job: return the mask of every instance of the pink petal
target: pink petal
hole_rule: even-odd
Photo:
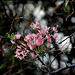
[[[10,40],[12,44],[15,44],[15,42],[11,40]]]

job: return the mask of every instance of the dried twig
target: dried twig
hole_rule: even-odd
[[[74,36],[75,34],[75,32],[73,33],[63,40],[56,44],[60,44],[72,36]],[[54,47],[50,49],[56,48]]]
[[[69,65],[58,69],[58,70],[51,72],[51,74],[55,74],[60,72],[68,68],[72,68],[75,67],[75,64],[71,64],[73,65]]]

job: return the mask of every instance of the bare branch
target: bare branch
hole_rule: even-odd
[[[75,67],[75,64],[71,64],[73,65],[69,65],[58,69],[58,70],[51,72],[51,74],[55,74],[60,72],[68,68],[72,68]]]

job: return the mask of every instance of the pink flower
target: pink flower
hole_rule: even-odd
[[[37,21],[36,20],[36,25],[38,29],[41,29],[42,28],[39,22]]]
[[[34,42],[34,41],[37,37],[37,35],[33,33],[34,34],[29,34],[25,36],[24,41],[28,42],[32,42],[30,43]]]
[[[15,34],[13,38],[15,40],[16,39],[20,39],[21,35],[22,34],[17,33],[19,34]],[[10,40],[12,44],[14,44],[16,43],[12,40]]]
[[[37,46],[41,46],[39,45],[43,44],[44,39],[43,38],[41,34],[37,33],[38,38],[37,38],[35,42]]]
[[[22,34],[17,33],[19,34],[15,34],[13,39],[15,40],[16,39],[20,39],[21,35]]]
[[[37,29],[41,29],[42,28],[39,22],[37,20],[36,22],[31,24],[30,26],[34,29],[39,28]]]
[[[45,33],[44,29],[42,29],[40,30],[37,31],[42,35],[45,36],[46,33]]]
[[[50,28],[51,27],[47,27],[47,24],[45,27],[45,32],[48,32]]]
[[[17,46],[17,49],[21,49],[21,47],[19,46]]]
[[[30,34],[25,37],[24,40],[25,42],[26,40],[27,44],[31,50],[36,46],[36,43],[35,42],[37,38],[37,35],[33,33],[34,34]]]
[[[29,44],[28,44],[29,47],[32,51],[34,46]]]
[[[19,49],[17,49],[15,53],[16,54],[15,57],[19,58],[21,60],[25,57],[22,55],[21,54],[21,50]]]
[[[42,44],[43,44],[43,38],[41,34],[40,33],[34,34],[35,33],[27,35],[24,39],[24,41],[26,41],[28,46],[32,51],[35,46],[36,48],[36,45],[39,46]]]
[[[11,40],[10,40],[12,44],[15,44],[15,42]]]
[[[27,56],[27,52],[23,51],[20,53],[24,56],[23,57]]]
[[[49,43],[51,43],[51,35],[49,34],[50,35],[46,35],[47,41]]]
[[[50,48],[51,48],[51,44],[49,43],[47,43],[47,47]]]
[[[19,46],[18,45],[15,53],[16,54],[15,57],[19,58],[21,61],[26,55],[27,57],[27,53],[29,52],[29,50],[23,51],[25,50],[21,50],[23,49]]]
[[[53,31],[55,32],[59,32],[57,30],[58,24],[57,27],[53,27]]]
[[[36,29],[37,27],[37,25],[33,23],[30,25],[33,29]]]
[[[53,33],[55,34],[51,36],[55,39],[58,37],[57,33]]]

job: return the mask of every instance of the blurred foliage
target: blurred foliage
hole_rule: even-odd
[[[44,8],[47,9],[50,5],[51,7],[51,3],[47,0],[48,1],[44,1],[42,4],[42,7],[40,8]]]
[[[10,25],[10,21],[8,16],[6,12],[5,6],[9,0],[7,0],[3,2],[3,0],[0,0],[0,34],[3,35],[7,32],[9,31]]]
[[[4,69],[6,66],[7,65],[3,64],[0,66],[0,69]]]

